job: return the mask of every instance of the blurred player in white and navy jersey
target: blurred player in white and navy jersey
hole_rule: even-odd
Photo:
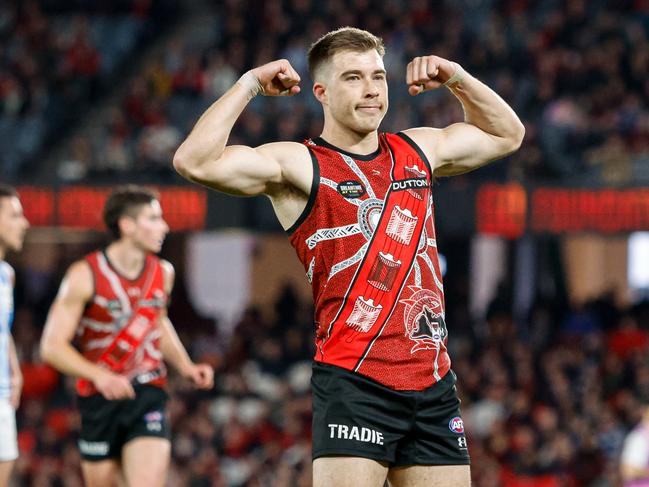
[[[11,334],[11,327],[14,313],[13,298],[13,291],[15,278],[13,268],[4,259],[7,252],[21,250],[25,234],[29,224],[23,213],[22,206],[15,190],[8,186],[0,184],[0,487],[8,485],[14,462],[18,456],[15,416],[15,411],[19,405],[23,380],[13,340]]]

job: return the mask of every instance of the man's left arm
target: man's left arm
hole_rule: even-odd
[[[11,386],[10,399],[10,404],[15,409],[19,408],[23,384],[23,378],[13,338],[10,334],[8,346],[9,352],[9,362],[11,371],[10,388]]]
[[[457,64],[436,56],[424,56],[413,60],[408,66],[407,79],[409,93],[414,96],[426,91],[445,86],[458,98],[464,109],[465,121],[453,124],[443,129],[423,127],[410,129],[403,131],[420,146],[434,166],[435,176],[449,176],[464,173],[512,153],[520,147],[525,131],[523,124],[509,105],[494,91],[464,70]]]
[[[164,360],[171,365],[184,377],[192,381],[196,387],[203,389],[210,389],[213,385],[213,378],[214,372],[211,366],[207,364],[196,364],[192,361],[177,334],[174,327],[167,315],[166,306],[160,319],[160,326],[161,334],[160,347]],[[167,295],[170,295],[173,288],[174,278],[174,270],[172,265],[166,261],[162,261],[164,274],[165,288]]]
[[[15,346],[15,343],[11,334],[9,334],[8,345],[8,353],[10,372],[10,403],[14,410],[17,410],[20,404],[23,385],[23,377],[18,357]],[[10,266],[10,276],[12,287],[15,286],[15,275],[12,268]]]

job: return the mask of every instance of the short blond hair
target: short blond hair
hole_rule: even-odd
[[[338,52],[344,51],[363,52],[374,49],[382,57],[385,53],[385,47],[382,39],[365,30],[352,27],[343,27],[327,33],[312,44],[308,52],[308,68],[311,76],[315,81],[315,76],[317,71],[324,63],[328,61]]]

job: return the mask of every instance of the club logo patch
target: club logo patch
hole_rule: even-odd
[[[358,198],[366,193],[365,189],[362,184],[358,181],[349,180],[340,182],[337,187],[337,191],[344,197],[349,199]]]
[[[463,420],[459,417],[453,417],[449,422],[449,429],[453,432],[459,434],[465,433],[464,432],[464,427]]]
[[[406,329],[406,335],[415,342],[411,350],[411,354],[420,350],[433,349],[441,349],[446,338],[447,334],[441,298],[434,291],[420,288],[416,286],[408,286],[409,290],[414,293],[408,298],[399,301],[405,305],[404,314],[404,322]]]

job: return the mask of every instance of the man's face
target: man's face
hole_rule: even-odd
[[[343,51],[336,53],[323,69],[324,96],[321,100],[337,123],[357,133],[364,134],[376,131],[388,108],[388,101],[386,75],[382,58],[374,49],[365,52]]]
[[[129,221],[123,228],[122,235],[126,236],[131,239],[139,247],[144,251],[156,253],[160,251],[169,228],[165,220],[163,219],[161,206],[157,200],[153,200],[151,203],[139,206],[135,217],[126,217]]]
[[[18,251],[22,249],[23,244],[26,231],[30,225],[23,213],[23,209],[19,199],[14,196],[9,197],[0,197],[0,246],[13,251]]]

